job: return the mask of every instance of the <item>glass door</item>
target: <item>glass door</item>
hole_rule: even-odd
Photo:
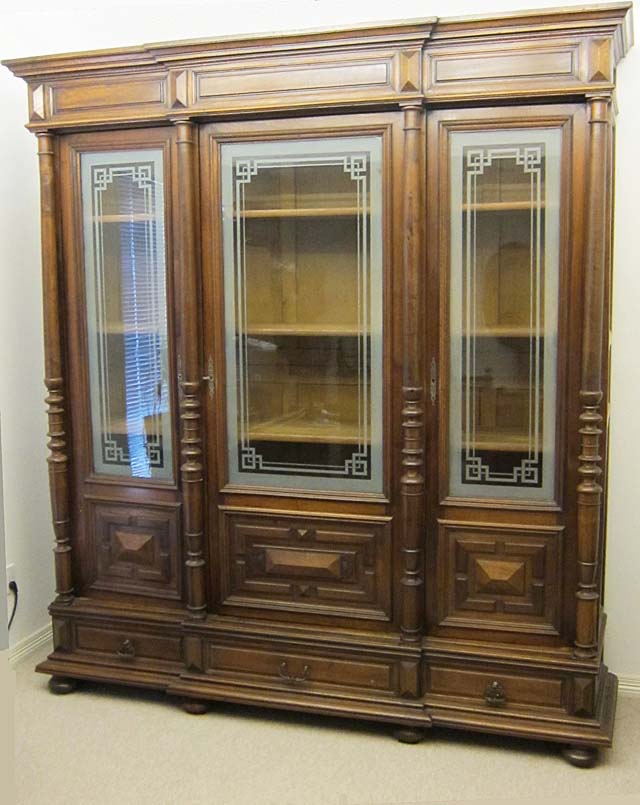
[[[172,442],[168,358],[164,177],[163,149],[84,152],[80,155],[91,417],[93,439],[93,467],[95,473],[172,481]]]
[[[382,137],[370,136],[229,143],[221,145],[228,475],[231,483],[252,486],[339,491],[382,492],[382,329],[383,265],[382,242]]]
[[[450,295],[449,493],[453,496],[551,500],[554,495],[556,452],[556,406],[559,258],[561,129],[536,129],[523,130],[455,131],[450,134]]]

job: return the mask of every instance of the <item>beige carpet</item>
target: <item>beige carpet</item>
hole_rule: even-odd
[[[42,805],[105,803],[176,805],[265,803],[271,805],[360,805],[464,801],[539,802],[551,798],[618,803],[640,803],[640,696],[620,695],[618,708],[615,749],[603,752],[599,767],[580,771],[566,764],[553,745],[433,730],[424,743],[413,746],[396,743],[386,726],[229,706],[215,706],[206,716],[191,716],[162,694],[91,684],[68,696],[52,696],[47,689],[47,677],[33,673],[33,665],[47,653],[43,649],[17,667],[16,734],[18,802]]]

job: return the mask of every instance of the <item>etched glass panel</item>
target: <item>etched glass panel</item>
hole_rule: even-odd
[[[451,148],[450,449],[450,492],[459,496],[528,499],[552,499],[554,490],[559,252],[559,221],[561,133],[557,129],[452,133]]]
[[[382,149],[379,137],[350,138],[222,145],[222,157],[229,473],[231,483],[324,490],[382,492]]]
[[[166,272],[162,150],[138,150],[82,154],[81,158],[85,269],[94,468],[97,473],[168,480],[172,479],[172,459],[168,365],[166,294]]]

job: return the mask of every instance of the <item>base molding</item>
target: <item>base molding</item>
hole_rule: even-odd
[[[410,727],[429,728],[433,722],[420,700],[387,699],[383,700],[361,699],[357,695],[349,696],[342,693],[332,695],[293,690],[282,690],[272,688],[227,684],[191,676],[182,676],[168,687],[167,692],[169,696],[200,701],[216,701],[284,710],[313,713],[319,715],[344,717]]]
[[[55,650],[36,670],[64,680],[86,680],[162,690],[193,714],[205,712],[208,702],[222,702],[387,723],[398,729],[399,740],[415,741],[428,727],[442,727],[560,743],[576,756],[567,760],[585,765],[595,749],[612,745],[618,681],[597,658],[589,661],[572,659],[567,648],[540,653],[533,663],[525,652],[509,647],[459,643],[405,646],[395,635],[336,634],[317,639],[316,631],[299,627],[277,627],[270,623],[241,623],[214,616],[198,624],[175,616],[166,624],[160,615],[137,612],[118,618],[94,605],[79,601],[63,612],[54,611]]]
[[[48,623],[31,634],[16,643],[9,651],[9,664],[14,667],[24,659],[31,655],[41,647],[51,642],[52,636],[52,627],[50,621]]]
[[[626,694],[640,695],[640,675],[618,675],[619,685],[619,691]]]

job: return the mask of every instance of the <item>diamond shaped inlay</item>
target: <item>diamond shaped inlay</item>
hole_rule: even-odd
[[[117,545],[118,560],[133,561],[151,565],[153,558],[153,534],[147,532],[143,532],[125,529],[118,529],[114,534]]]
[[[525,595],[525,564],[521,561],[509,561],[505,560],[476,558],[477,570],[476,575],[478,592],[487,592],[511,595]]]
[[[517,631],[521,628],[542,633],[558,634],[561,596],[561,583],[559,561],[562,548],[562,528],[543,526],[527,528],[497,524],[444,522],[440,523],[439,542],[439,561],[443,563],[447,584],[443,585],[439,601],[442,625],[466,626],[476,628],[496,628]]]

